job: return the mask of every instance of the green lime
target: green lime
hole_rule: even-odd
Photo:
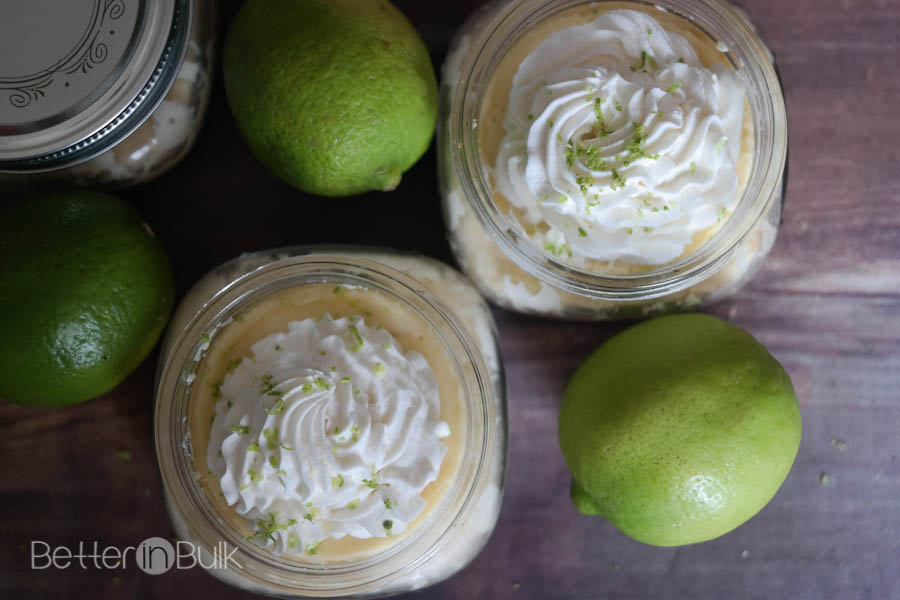
[[[94,192],[74,191],[12,201],[0,208],[0,397],[29,406],[60,406],[85,401],[109,391],[134,370],[155,344],[166,323],[173,301],[173,282],[166,253],[135,209],[115,196]]]
[[[801,419],[794,389],[786,372],[761,344],[742,330],[710,315],[686,314],[657,318],[634,326],[608,340],[581,365],[567,387],[560,411],[559,432],[562,451],[573,476],[572,499],[583,514],[601,514],[625,533],[642,542],[662,546],[690,544],[718,537],[748,520],[771,499],[788,474],[800,444]]]
[[[226,94],[240,131],[257,158],[279,178],[307,192],[325,196],[346,196],[373,190],[390,190],[397,186],[403,173],[421,157],[431,142],[437,114],[437,84],[428,52],[419,34],[399,10],[385,0],[248,0],[232,23],[225,42],[223,64]]]

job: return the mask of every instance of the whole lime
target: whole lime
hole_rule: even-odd
[[[419,34],[401,12],[386,0],[248,0],[234,19],[225,42],[223,61],[224,81],[228,100],[240,131],[255,156],[276,176],[306,192],[326,196],[345,196],[373,190],[390,190],[397,186],[403,173],[421,157],[433,136],[437,111],[437,83],[428,52]]]
[[[107,392],[134,370],[155,344],[166,323],[173,301],[173,283],[166,252],[134,208],[116,197],[96,192],[73,191],[11,201],[0,209],[0,398],[30,406],[60,406],[84,401]]]
[[[748,520],[770,500],[787,476],[798,449],[801,433],[800,411],[789,376],[765,348],[746,332],[710,315],[686,314],[658,318],[638,324],[609,339],[580,366],[567,387],[560,410],[559,433],[563,454],[573,475],[572,498],[581,513],[603,515],[625,533],[642,542],[662,546],[690,544],[718,537]]]

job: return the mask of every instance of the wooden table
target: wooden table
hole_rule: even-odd
[[[542,320],[495,310],[509,382],[509,467],[502,513],[490,542],[472,564],[453,578],[412,597],[429,598],[873,598],[900,598],[900,205],[900,2],[896,0],[739,0],[779,58],[789,112],[791,159],[784,222],[774,249],[757,278],[736,297],[709,310],[750,331],[786,366],[797,388],[804,421],[803,440],[792,472],[774,499],[751,522],[714,541],[676,549],[652,548],[625,537],[605,520],[578,515],[568,497],[569,477],[556,441],[556,414],[564,385],[582,359],[624,324],[583,325]],[[0,403],[0,598],[249,598],[195,568],[154,577],[137,570],[29,570],[32,540],[73,547],[80,541],[123,547],[153,536],[172,536],[163,506],[151,430],[155,352],[116,390],[89,403],[58,410],[38,410]],[[443,231],[432,149],[407,175],[396,192],[336,201],[307,197],[274,179],[254,160],[236,133],[219,81],[202,136],[187,160],[157,181],[124,193],[144,214],[170,252],[179,294],[209,269],[240,252],[298,243],[347,242],[379,244],[420,251],[452,262]],[[438,66],[456,29],[479,0],[447,2],[397,2],[423,34]],[[221,28],[229,23],[240,1],[222,2]]]

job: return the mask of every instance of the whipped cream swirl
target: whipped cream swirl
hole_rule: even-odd
[[[581,266],[589,259],[658,266],[681,256],[694,234],[718,223],[735,207],[738,187],[736,168],[742,127],[744,88],[732,71],[721,65],[704,68],[687,39],[663,29],[657,21],[642,12],[618,10],[604,14],[589,24],[557,30],[527,56],[514,76],[494,178],[500,193],[519,209],[519,220],[537,244],[566,261]]]
[[[243,358],[223,380],[211,430],[206,462],[219,478],[226,502],[251,521],[259,543],[272,546],[275,552],[305,552],[313,555],[320,540],[350,535],[359,538],[383,537],[404,531],[426,506],[420,492],[437,477],[446,447],[438,440],[451,434],[448,424],[440,420],[440,402],[436,378],[421,353],[405,352],[385,329],[369,327],[360,316],[334,319],[326,314],[322,318],[291,322],[286,333],[276,333],[254,343],[251,356]]]

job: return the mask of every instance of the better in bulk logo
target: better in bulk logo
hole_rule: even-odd
[[[100,547],[99,542],[86,543],[80,541],[75,549],[62,545],[54,547],[43,541],[37,540],[31,541],[31,568],[37,570],[52,568],[64,570],[69,568],[126,569],[130,563],[136,564],[142,571],[151,575],[163,574],[171,569],[188,569],[198,566],[207,569],[223,569],[240,566],[234,557],[237,547],[229,548],[227,542],[221,541],[211,552],[186,541],[177,541],[174,545],[166,539],[159,537],[150,537],[136,546],[129,546],[122,549],[114,546]]]

